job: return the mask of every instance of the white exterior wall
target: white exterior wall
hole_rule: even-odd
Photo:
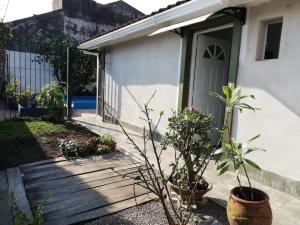
[[[244,141],[258,134],[262,135],[255,145],[266,149],[268,153],[255,153],[253,157],[262,167],[262,168],[296,180],[300,180],[300,147],[299,143],[300,139],[300,58],[299,54],[300,50],[300,31],[299,27],[300,17],[300,1],[296,0],[273,0],[272,2],[258,6],[249,9],[247,23],[244,27],[242,41],[239,71],[238,78],[238,83],[242,86],[244,94],[254,94],[257,99],[253,103],[262,110],[255,113],[247,112],[240,114],[235,113],[234,124],[235,132],[238,140]],[[260,61],[256,61],[256,54],[259,24],[261,20],[277,18],[283,16],[283,26],[279,59]]]
[[[181,55],[181,48],[182,44],[179,36],[172,33],[166,33],[159,35],[135,40],[115,46],[108,50],[106,57],[106,101],[112,108],[112,110],[121,120],[136,126],[143,127],[145,122],[139,118],[144,105],[155,91],[157,92],[151,103],[151,107],[155,110],[152,114],[152,118],[156,121],[161,110],[165,112],[164,118],[161,123],[158,130],[160,133],[164,133],[167,126],[167,119],[171,114],[171,109],[177,110]]]

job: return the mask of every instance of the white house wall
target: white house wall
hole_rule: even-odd
[[[158,130],[162,133],[166,130],[167,124],[167,119],[171,114],[171,109],[177,110],[178,100],[179,74],[181,55],[181,38],[177,35],[170,32],[152,37],[148,37],[113,46],[112,48],[107,50],[106,61],[106,101],[111,108],[111,111],[123,121],[142,128],[146,122],[139,118],[144,105],[156,90],[156,94],[151,103],[151,107],[155,110],[152,114],[153,122],[157,121],[159,113],[164,110],[165,114],[161,123]]]
[[[300,84],[300,46],[299,42],[300,38],[300,31],[299,27],[300,15],[300,1],[294,0],[273,0],[272,2],[249,9],[248,14],[247,23],[243,30],[238,82],[243,88],[243,94],[254,94],[257,100],[252,103],[263,110],[258,111],[254,113],[250,112],[239,114],[235,113],[234,124],[235,133],[238,140],[244,141],[258,134],[263,136],[254,144],[265,149],[268,151],[253,155],[253,158],[265,169],[293,179],[300,180],[300,147],[299,143],[300,139],[300,96],[299,92]],[[259,25],[261,20],[273,19],[283,16],[283,26],[280,53],[279,59],[260,61],[256,61],[256,52],[257,46]]]

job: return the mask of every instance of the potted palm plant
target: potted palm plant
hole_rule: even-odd
[[[272,211],[269,202],[269,198],[267,194],[261,190],[254,188],[249,177],[248,168],[251,167],[260,170],[262,169],[253,161],[248,158],[249,154],[258,151],[264,151],[266,150],[254,147],[248,147],[255,140],[261,136],[257,135],[249,140],[247,144],[243,144],[236,141],[232,138],[232,132],[230,122],[230,118],[234,110],[237,109],[241,112],[244,110],[250,110],[254,111],[258,110],[243,101],[249,98],[255,99],[253,95],[246,96],[242,96],[240,87],[235,88],[233,84],[228,85],[230,86],[223,87],[223,92],[224,96],[214,93],[210,94],[220,99],[224,103],[226,107],[224,127],[222,132],[223,142],[222,148],[215,151],[214,154],[220,156],[222,160],[219,161],[217,168],[219,176],[232,169],[235,171],[238,184],[239,185],[231,190],[227,210],[228,219],[231,225],[272,225]],[[240,174],[246,175],[248,186],[242,185]]]
[[[172,117],[169,118],[168,130],[165,136],[165,144],[173,146],[178,152],[177,158],[183,161],[181,167],[176,164],[172,165],[177,167],[173,174],[169,178],[169,185],[172,190],[183,199],[187,201],[191,198],[191,202],[196,202],[201,199],[204,194],[211,190],[212,186],[203,176],[207,166],[207,162],[211,153],[211,142],[209,136],[212,131],[212,126],[213,118],[203,114],[193,108],[187,108],[182,111],[177,113],[174,112]]]
[[[57,122],[62,122],[64,119],[64,96],[65,96],[63,88],[60,86],[58,82],[54,81],[51,82],[51,83],[47,85],[43,88],[42,89],[40,93],[36,98],[37,103],[41,104],[44,107],[50,110],[50,112],[54,118]]]

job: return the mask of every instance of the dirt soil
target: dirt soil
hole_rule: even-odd
[[[70,133],[66,132],[52,133],[47,134],[35,135],[24,137],[20,137],[13,140],[5,141],[0,141],[0,170],[2,170],[22,164],[48,159],[60,157],[64,155],[59,151],[58,147],[59,139],[64,139],[78,141],[86,141],[92,137],[96,135],[85,130],[77,130]]]

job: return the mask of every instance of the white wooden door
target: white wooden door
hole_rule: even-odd
[[[194,107],[203,113],[212,115],[215,119],[214,123],[216,128],[222,128],[224,119],[224,115],[225,109],[224,104],[217,99],[209,95],[209,92],[215,92],[221,94],[222,92],[222,87],[228,83],[228,73],[230,57],[230,42],[224,40],[198,34],[194,40],[193,60],[192,64],[190,90],[189,105]],[[216,132],[212,137],[213,144],[217,144],[220,135]]]

